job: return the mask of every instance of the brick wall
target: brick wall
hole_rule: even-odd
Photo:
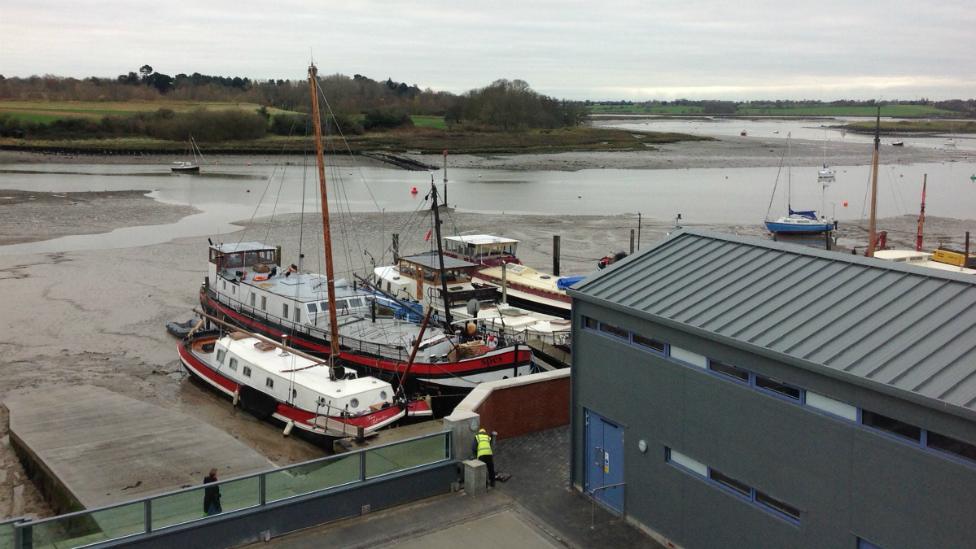
[[[490,392],[475,410],[480,416],[480,423],[482,427],[498,433],[498,439],[509,438],[570,424],[570,379],[568,375],[561,377],[523,384],[493,387]]]

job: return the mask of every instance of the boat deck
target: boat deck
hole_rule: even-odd
[[[8,396],[3,403],[9,411],[11,441],[18,452],[52,489],[55,506],[65,511],[73,507],[93,508],[201,483],[210,467],[217,468],[221,477],[230,477],[268,469],[274,466],[269,460],[218,428],[180,413],[96,387],[83,385],[49,388]]]

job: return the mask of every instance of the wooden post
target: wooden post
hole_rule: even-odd
[[[560,276],[560,235],[553,235],[553,276]]]
[[[632,254],[635,252],[635,229],[631,229],[630,232],[629,253]]]
[[[502,293],[502,303],[507,303],[507,263],[503,261],[501,265],[501,271]]]

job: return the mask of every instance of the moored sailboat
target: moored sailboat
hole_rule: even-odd
[[[771,221],[768,217],[769,211],[767,211],[767,217],[764,222],[767,230],[775,234],[817,234],[832,231],[835,226],[834,221],[830,220],[823,216],[818,216],[816,210],[793,210],[792,205],[792,170],[789,161],[791,152],[790,135],[787,136],[787,152],[784,157],[787,161],[787,215]],[[822,202],[826,187],[831,180],[819,178],[822,188]],[[770,199],[770,210],[774,198],[777,185],[775,185]],[[777,184],[779,179],[779,171],[777,177]]]
[[[208,311],[254,331],[276,338],[288,336],[292,346],[352,367],[363,373],[401,382],[411,391],[454,389],[470,389],[480,382],[530,373],[532,352],[525,346],[513,345],[492,347],[478,334],[458,334],[451,329],[439,332],[433,329],[425,336],[422,327],[396,317],[396,306],[371,292],[337,282],[334,272],[318,95],[317,70],[312,64],[309,73],[322,219],[326,275],[304,273],[295,265],[283,269],[278,249],[258,243],[240,243],[236,245],[211,245],[208,278],[200,295],[201,303]],[[408,364],[410,350],[415,344],[418,351],[407,376],[400,379]]]

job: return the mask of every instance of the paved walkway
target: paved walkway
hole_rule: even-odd
[[[569,486],[570,430],[567,426],[511,439],[500,440],[497,444],[495,461],[497,471],[509,473],[513,476],[507,483],[496,483],[496,490],[508,496],[538,519],[541,526],[570,547],[618,547],[664,549],[660,544],[624,520],[593,504],[590,500]]]

